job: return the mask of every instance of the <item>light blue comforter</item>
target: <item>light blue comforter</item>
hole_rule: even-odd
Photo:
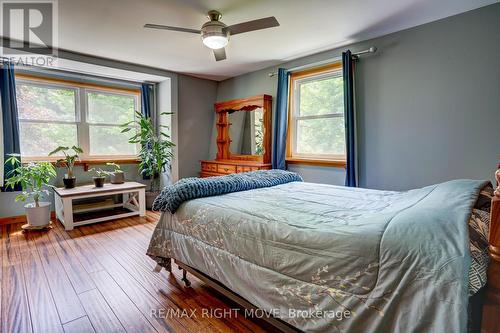
[[[296,182],[270,187],[192,200],[181,205],[175,214],[164,213],[153,235],[148,254],[159,262],[166,258],[176,258],[218,280],[254,304],[270,311],[289,323],[303,330],[313,332],[466,332],[467,317],[469,253],[467,227],[471,209],[484,182],[468,180],[458,180],[404,192],[380,191]],[[338,311],[350,314],[338,319]]]

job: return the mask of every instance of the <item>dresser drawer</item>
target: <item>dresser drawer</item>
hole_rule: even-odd
[[[236,166],[234,165],[232,165],[218,164],[217,168],[217,172],[227,174],[236,173]]]
[[[258,167],[244,166],[238,166],[238,172],[247,172],[254,171],[259,169]]]
[[[202,163],[201,167],[202,171],[213,172],[217,172],[217,165],[212,163]]]
[[[227,160],[227,162],[224,160],[216,160],[212,161],[208,160],[206,161],[201,161],[201,174],[205,177],[210,176],[214,176],[219,175],[219,176],[237,173],[251,172],[251,171],[271,169],[271,165],[269,164],[260,163],[241,160]]]

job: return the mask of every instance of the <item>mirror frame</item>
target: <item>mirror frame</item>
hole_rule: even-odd
[[[271,157],[271,128],[272,96],[264,94],[245,98],[215,103],[217,138],[217,153],[216,160],[237,160],[254,161],[264,163],[270,163]],[[229,131],[229,121],[228,112],[233,111],[252,111],[259,108],[263,108],[263,147],[264,151],[262,155],[239,155],[230,153],[230,145],[231,141]]]

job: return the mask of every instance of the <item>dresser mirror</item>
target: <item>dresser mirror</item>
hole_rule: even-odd
[[[251,97],[215,103],[217,138],[217,154],[215,159],[201,161],[200,177],[208,177],[229,174],[271,169],[271,137],[272,133],[271,126],[271,113],[272,97],[268,95],[260,95]]]
[[[264,137],[263,116],[263,108],[258,108],[251,111],[228,111],[229,126],[230,152],[233,155],[263,155],[264,151],[263,142]]]

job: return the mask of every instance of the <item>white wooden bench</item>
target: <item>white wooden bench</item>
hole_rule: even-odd
[[[71,230],[76,226],[116,219],[137,215],[146,216],[145,205],[145,189],[146,185],[135,182],[126,182],[122,184],[105,184],[103,188],[98,188],[93,185],[78,186],[72,189],[58,188],[54,189],[56,216],[65,227],[66,230]],[[123,197],[122,202],[81,208],[73,208],[74,200],[116,195],[120,193]],[[78,220],[74,220],[74,214],[78,214]],[[87,218],[84,213],[89,213]]]

